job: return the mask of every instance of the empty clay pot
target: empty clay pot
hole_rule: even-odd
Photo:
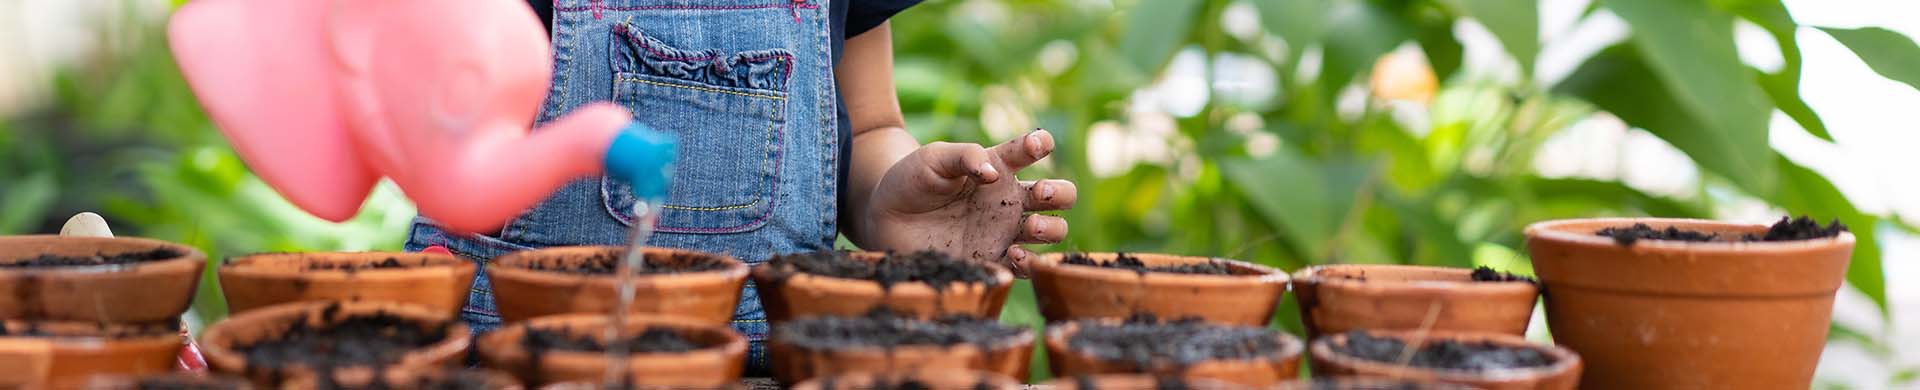
[[[380,371],[430,370],[458,360],[465,355],[469,345],[469,329],[450,312],[419,306],[388,302],[361,301],[357,302],[297,302],[265,307],[232,316],[208,328],[199,339],[203,354],[213,372],[246,377],[261,387],[274,387],[286,381],[316,374],[313,368],[297,363],[278,368],[253,367],[239,347],[280,338],[297,322],[318,326],[357,316],[382,313],[428,326],[447,325],[445,339],[408,352],[396,362],[381,367]],[[371,381],[374,369],[364,366],[345,366],[329,371],[337,383],[363,383]]]
[[[635,385],[680,388],[703,388],[727,386],[739,381],[748,342],[728,326],[690,318],[658,315],[632,315],[627,318],[627,334],[632,335],[653,327],[669,328],[701,348],[683,353],[632,353],[627,361],[628,373]],[[478,342],[478,349],[488,365],[512,373],[530,386],[535,386],[574,381],[598,382],[604,379],[608,362],[606,352],[560,351],[531,351],[523,342],[528,329],[563,329],[604,342],[609,316],[594,314],[566,314],[537,318],[512,325],[482,336]]]
[[[506,324],[549,315],[575,313],[608,314],[618,302],[617,282],[614,274],[586,274],[552,270],[579,265],[596,256],[620,256],[628,251],[626,247],[606,246],[559,247],[511,253],[496,259],[486,267],[500,315]],[[644,248],[650,264],[673,264],[677,261],[695,261],[724,264],[722,269],[696,272],[636,274],[634,299],[629,306],[630,312],[678,316],[695,319],[713,324],[727,324],[732,319],[749,270],[746,265],[729,256],[681,249]],[[543,271],[529,268],[536,265],[547,268]]]
[[[177,354],[184,342],[174,322],[168,322],[150,325],[105,325],[87,322],[51,322],[11,320],[4,322],[5,335],[0,337],[0,388],[19,386],[27,388],[76,388],[95,375],[142,375],[173,372]]]
[[[1048,326],[1045,343],[1050,366],[1055,377],[1067,378],[1085,375],[1146,373],[1159,376],[1178,376],[1184,379],[1212,379],[1248,386],[1267,386],[1296,378],[1299,374],[1301,357],[1304,347],[1298,339],[1286,334],[1280,334],[1282,346],[1270,356],[1255,359],[1203,361],[1183,367],[1162,366],[1142,367],[1127,361],[1104,360],[1070,348],[1069,340],[1080,328],[1080,322],[1062,322]],[[1102,319],[1097,321],[1119,323],[1121,319]]]
[[[192,247],[156,240],[132,238],[36,236],[0,236],[0,263],[16,263],[44,254],[68,256],[86,256],[148,251],[164,248],[183,254],[176,258],[121,265],[0,268],[0,291],[11,291],[0,295],[0,318],[92,322],[137,323],[175,321],[189,307],[206,261],[205,254]]]
[[[1643,223],[1660,230],[1670,226],[1733,237],[1767,232],[1768,226],[1699,220],[1646,218],[1612,218],[1550,221],[1529,225],[1525,232],[1533,266],[1546,289],[1547,319],[1555,341],[1578,352],[1588,365],[1580,387],[1593,389],[1664,388],[1808,389],[1828,331],[1833,300],[1844,279],[1855,237],[1847,232],[1831,238],[1778,242],[1686,242],[1643,239],[1626,246],[1595,233],[1601,229]]]
[[[769,340],[768,351],[773,360],[772,369],[774,378],[784,384],[793,384],[817,377],[860,372],[932,371],[984,371],[1011,378],[1028,378],[1035,336],[1032,331],[1024,331],[1015,336],[983,345],[962,343],[950,346],[924,345],[904,345],[891,347],[853,346],[830,349],[817,349],[807,348],[787,342],[777,330]]]
[[[464,307],[476,269],[472,262],[448,254],[381,252],[338,252],[334,253],[284,253],[251,255],[231,260],[218,269],[219,280],[231,312],[236,313],[282,303],[301,301],[382,301],[412,304],[452,313]],[[387,264],[385,268],[365,268],[379,264]]]
[[[1356,376],[1392,378],[1420,382],[1442,382],[1493,390],[1571,390],[1577,387],[1581,373],[1582,362],[1578,355],[1564,348],[1530,343],[1524,337],[1497,333],[1471,332],[1366,331],[1371,336],[1393,338],[1412,344],[1417,340],[1435,341],[1446,340],[1461,342],[1486,342],[1501,346],[1531,349],[1550,359],[1551,363],[1543,367],[1519,368],[1479,371],[1417,367],[1370,360],[1343,353],[1335,347],[1345,345],[1349,336],[1344,333],[1330,333],[1312,343],[1309,353],[1315,378]]]
[[[1055,390],[1090,390],[1113,389],[1151,389],[1172,388],[1196,390],[1230,390],[1255,389],[1251,387],[1207,378],[1163,378],[1145,374],[1102,374],[1055,378],[1041,386],[1045,388]]]
[[[994,264],[980,263],[993,273],[995,282],[990,284],[951,284],[939,293],[925,282],[900,282],[885,289],[876,281],[833,277],[779,270],[767,265],[754,267],[753,274],[767,318],[775,324],[794,318],[819,315],[859,316],[879,306],[885,306],[901,314],[927,318],[945,314],[962,314],[985,318],[997,318],[1012,285],[1013,277],[1005,268]],[[887,256],[881,252],[857,252],[849,254],[856,260],[874,262]]]
[[[945,390],[1021,390],[1021,383],[1003,375],[989,372],[945,369],[911,372],[891,372],[885,373],[871,372],[847,373],[810,379],[790,388],[794,390],[839,390],[870,389],[880,386],[892,385],[899,388],[903,384],[919,385],[914,389]]]
[[[1064,264],[1065,254],[1052,254],[1033,261],[1033,286],[1043,315],[1049,323],[1090,318],[1123,318],[1139,312],[1150,313],[1162,318],[1200,317],[1210,322],[1262,326],[1270,322],[1274,311],[1287,288],[1288,274],[1271,268],[1237,260],[1152,254],[1129,254],[1149,266],[1156,266],[1221,262],[1232,270],[1233,275],[1206,275],[1152,272],[1141,273],[1132,270]],[[1096,260],[1110,261],[1119,255],[1112,253],[1084,254]]]
[[[1292,278],[1293,290],[1310,339],[1355,329],[1373,329],[1386,330],[1427,328],[1440,331],[1489,332],[1523,336],[1534,310],[1539,288],[1532,283],[1521,281],[1472,281],[1469,269],[1404,265],[1349,264],[1316,266],[1297,271]]]

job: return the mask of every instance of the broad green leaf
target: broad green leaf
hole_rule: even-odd
[[[1752,181],[1763,172],[1774,172],[1770,163],[1764,168],[1749,167],[1749,163],[1761,157],[1769,157],[1774,153],[1766,143],[1766,128],[1760,128],[1735,131],[1714,127],[1684,105],[1668,86],[1660,81],[1656,73],[1631,46],[1616,46],[1604,50],[1588,60],[1553,89],[1557,92],[1583,99],[1620,118],[1633,127],[1645,129],[1677,147],[1708,171],[1734,180],[1750,191],[1764,193],[1765,188]],[[1744,144],[1756,141],[1758,150]],[[1758,140],[1746,140],[1757,135]]]
[[[1533,0],[1449,0],[1445,2],[1478,21],[1498,38],[1503,47],[1515,58],[1521,67],[1522,73],[1531,76],[1534,62],[1540,49],[1538,2]]]
[[[1877,27],[1850,29],[1819,27],[1824,31],[1850,49],[1877,73],[1889,79],[1907,84],[1920,90],[1920,47],[1913,41],[1897,32]]]
[[[1202,4],[1201,0],[1142,0],[1129,10],[1126,29],[1120,41],[1120,48],[1131,64],[1144,73],[1154,74],[1166,64],[1177,49],[1186,42],[1192,25],[1197,19]]]
[[[1459,70],[1462,64],[1464,48],[1453,32],[1451,18],[1417,21],[1417,33],[1415,37],[1427,59],[1438,80],[1445,80]]]
[[[1335,218],[1341,210],[1330,210],[1328,206],[1332,203],[1324,185],[1328,181],[1317,166],[1284,148],[1271,157],[1257,160],[1233,159],[1221,161],[1220,167],[1226,179],[1253,208],[1284,233],[1284,239],[1294,247],[1299,248],[1311,258],[1325,254],[1328,243],[1334,233]]]
[[[1880,220],[1857,209],[1834,184],[1816,172],[1782,157],[1776,156],[1776,161],[1782,173],[1783,183],[1778,192],[1767,197],[1769,201],[1784,208],[1793,215],[1806,215],[1823,220],[1838,218],[1855,236],[1855,245],[1852,258],[1847,270],[1846,280],[1849,284],[1872,300],[1880,310],[1883,319],[1887,318],[1888,301],[1886,283],[1877,233]]]
[[[40,171],[31,173],[17,181],[10,183],[5,183],[4,190],[0,190],[0,234],[16,234],[27,233],[38,226],[58,197],[60,190],[53,174],[49,171]],[[0,178],[0,180],[14,180],[7,178]]]
[[[1732,180],[1743,188],[1762,193],[1771,191],[1776,181],[1775,168],[1770,159],[1772,152],[1768,142],[1768,122],[1771,110],[1763,91],[1753,83],[1753,76],[1738,58],[1733,37],[1733,15],[1710,7],[1705,2],[1660,0],[1603,0],[1604,5],[1625,20],[1634,30],[1632,41],[1650,72],[1664,87],[1661,101],[1673,101],[1702,126],[1683,128],[1669,128],[1659,133],[1710,171]],[[1637,101],[1634,105],[1653,105],[1654,101]]]
[[[1265,0],[1252,2],[1260,12],[1261,20],[1268,29],[1278,34],[1286,43],[1291,54],[1289,61],[1298,60],[1298,55],[1308,47],[1320,42],[1327,28],[1327,19],[1333,0]]]
[[[1369,71],[1380,56],[1391,51],[1413,37],[1412,28],[1389,10],[1375,4],[1363,2],[1343,2],[1336,5],[1331,15],[1332,27],[1325,39],[1323,51],[1323,64],[1320,75],[1320,85],[1328,91],[1322,98],[1333,99],[1337,97],[1337,92],[1348,84],[1356,74]]]
[[[1828,141],[1832,139],[1823,122],[1800,95],[1799,86],[1803,59],[1797,43],[1797,24],[1779,0],[1755,0],[1741,3],[1731,9],[1734,13],[1766,30],[1774,39],[1781,53],[1783,62],[1781,69],[1775,73],[1757,75],[1759,85],[1768,95],[1774,105],[1812,135]]]

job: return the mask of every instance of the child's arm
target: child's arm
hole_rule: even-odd
[[[905,130],[893,82],[890,26],[884,24],[845,41],[845,53],[835,75],[850,116],[853,135],[846,207],[840,209],[841,230],[858,246],[870,250],[913,250],[933,248],[965,258],[1006,263],[1021,275],[1033,254],[1016,244],[1058,242],[1067,235],[1067,221],[1056,216],[1028,214],[1032,212],[1071,208],[1077,196],[1074,184],[1060,179],[1020,183],[1013,174],[1051,153],[1055,145],[1051,134],[1041,130],[988,149],[980,145],[937,142],[923,146]]]

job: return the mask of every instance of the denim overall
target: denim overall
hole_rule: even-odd
[[[754,265],[776,254],[831,249],[835,236],[838,133],[826,0],[556,0],[553,21],[554,81],[538,120],[545,122],[591,102],[613,101],[631,110],[638,122],[679,136],[679,157],[669,195],[649,245],[727,253]],[[415,219],[406,249],[413,252],[435,245],[483,263],[508,252],[550,246],[581,245],[625,245],[635,217],[630,213],[635,201],[627,184],[603,177],[573,181],[493,235],[468,236],[446,232],[424,218]],[[754,286],[749,281],[736,311],[733,327],[751,341],[748,372],[764,372],[767,366],[764,342],[769,330]],[[500,326],[486,273],[477,275],[463,318],[479,332]]]

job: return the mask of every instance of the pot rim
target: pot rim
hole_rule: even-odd
[[[1051,389],[1060,390],[1070,389],[1085,390],[1091,389],[1079,389],[1078,382],[1082,377],[1096,385],[1109,384],[1103,382],[1119,381],[1125,383],[1143,381],[1147,386],[1140,388],[1151,388],[1156,383],[1156,379],[1164,376],[1145,373],[1110,373],[1106,374],[1095,374],[1052,378],[1043,384]],[[1188,389],[1199,390],[1265,389],[1265,387],[1247,386],[1212,378],[1200,377],[1180,377],[1180,381],[1184,383]]]
[[[144,270],[152,270],[157,273],[190,272],[193,267],[203,266],[206,261],[205,253],[194,247],[166,241],[139,237],[91,237],[44,235],[21,235],[17,236],[0,236],[0,247],[12,247],[42,243],[42,254],[55,247],[85,247],[114,242],[175,250],[183,255],[174,258],[126,264],[104,265],[0,268],[0,278],[17,278],[27,276],[81,279],[108,278]],[[3,259],[9,263],[16,259]]]
[[[665,360],[706,360],[731,361],[731,356],[744,356],[748,347],[747,339],[727,325],[714,324],[682,316],[640,313],[628,313],[626,327],[641,328],[652,326],[674,327],[680,333],[697,332],[721,335],[724,341],[716,345],[706,346],[687,352],[659,352],[629,353],[627,361],[630,366]],[[610,316],[606,314],[588,313],[568,313],[538,317],[515,323],[481,336],[478,342],[480,354],[487,360],[495,362],[516,361],[530,358],[529,353],[520,344],[527,330],[534,327],[560,327],[564,328],[587,327],[603,329]],[[605,368],[607,356],[605,352],[580,351],[546,351],[542,357],[542,365],[580,365]],[[501,345],[507,345],[502,348],[494,348]]]
[[[1529,224],[1524,230],[1524,235],[1529,239],[1549,240],[1585,246],[1600,246],[1626,248],[1616,243],[1612,238],[1598,235],[1592,229],[1596,226],[1630,226],[1636,222],[1650,225],[1677,226],[1699,229],[1750,231],[1756,233],[1764,232],[1769,228],[1769,224],[1742,223],[1690,218],[1628,217],[1604,217],[1549,220]],[[1757,242],[1729,241],[1694,242],[1666,240],[1638,240],[1629,247],[1635,250],[1677,251],[1701,253],[1737,253],[1757,251],[1784,252],[1810,252],[1843,245],[1852,246],[1856,237],[1849,231],[1844,231],[1837,236],[1827,239],[1816,239],[1785,241],[1761,241]]]
[[[1241,359],[1217,359],[1195,362],[1190,367],[1205,365],[1228,365],[1261,364],[1301,358],[1306,348],[1303,341],[1289,333],[1270,328],[1207,322],[1209,326],[1256,328],[1278,335],[1282,343],[1281,348],[1272,355],[1263,358]],[[1098,318],[1066,321],[1047,325],[1045,344],[1049,351],[1078,356],[1088,360],[1104,362],[1120,362],[1112,360],[1096,358],[1081,351],[1070,347],[1068,341],[1071,336],[1079,331],[1081,322],[1092,321],[1110,325],[1124,323],[1125,319],[1113,318]],[[1155,367],[1135,367],[1144,370],[1151,370]]]
[[[835,277],[796,271],[782,274],[767,263],[753,266],[751,273],[756,284],[762,288],[779,285],[783,288],[795,288],[826,291],[851,295],[885,295],[892,299],[930,299],[945,296],[961,295],[977,286],[982,294],[993,289],[1011,286],[1014,280],[1012,273],[1000,264],[968,261],[988,269],[993,274],[993,284],[950,283],[944,294],[936,293],[931,284],[921,281],[900,282],[883,289],[879,282],[871,280]],[[861,251],[849,253],[850,257],[863,261],[874,261],[887,255],[887,252]],[[952,285],[960,285],[962,289],[953,289]]]
[[[489,278],[502,278],[515,279],[528,283],[558,286],[574,286],[587,285],[596,288],[617,289],[617,278],[612,274],[599,275],[537,270],[522,267],[521,263],[533,258],[561,256],[608,251],[626,251],[627,247],[613,246],[565,246],[513,252],[486,263],[485,270]],[[644,253],[679,254],[688,254],[723,263],[724,269],[664,274],[637,274],[634,279],[636,285],[650,285],[666,289],[722,283],[745,278],[749,272],[749,267],[730,255],[684,249],[657,247],[643,247]]]
[[[1320,288],[1336,288],[1344,290],[1365,291],[1376,293],[1389,292],[1402,292],[1411,294],[1447,292],[1454,293],[1469,293],[1481,295],[1537,294],[1540,288],[1534,283],[1522,281],[1486,281],[1482,282],[1453,280],[1428,280],[1390,281],[1358,280],[1322,276],[1322,271],[1351,269],[1427,270],[1469,276],[1473,270],[1453,267],[1391,264],[1327,264],[1307,267],[1295,272],[1292,280],[1305,287]]]
[[[231,259],[217,268],[218,276],[278,280],[354,281],[400,281],[423,278],[441,278],[455,275],[472,273],[477,267],[473,262],[448,254],[377,251],[362,252],[301,252],[252,254]],[[322,270],[286,269],[267,267],[267,263],[302,263],[321,258],[350,259],[393,257],[424,257],[429,264],[392,269]]]
[[[820,348],[806,348],[791,343],[778,336],[782,333],[776,329],[768,334],[768,342],[780,344],[797,350],[830,352],[836,354],[847,354],[873,356],[880,355],[894,355],[923,353],[934,354],[944,354],[957,349],[978,349],[980,345],[969,343],[960,343],[946,346],[934,345],[897,345],[890,348],[881,346],[855,346]],[[1036,333],[1029,327],[1010,325],[1021,330],[1019,334],[989,343],[990,349],[980,352],[991,353],[1031,347],[1036,340]],[[806,316],[789,321],[805,320]]]
[[[1381,373],[1388,377],[1408,377],[1410,373],[1427,374],[1436,380],[1451,382],[1521,381],[1551,377],[1562,374],[1582,364],[1582,360],[1578,354],[1561,346],[1532,343],[1522,336],[1485,332],[1461,332],[1432,330],[1425,332],[1427,340],[1446,339],[1458,341],[1485,341],[1507,347],[1520,347],[1539,351],[1555,359],[1552,364],[1541,367],[1527,367],[1477,371],[1457,369],[1429,368],[1406,366],[1374,361],[1332,351],[1333,342],[1346,342],[1346,333],[1324,335],[1312,343],[1311,352],[1312,358]],[[1361,330],[1369,334],[1399,339],[1403,342],[1420,332],[1410,330],[1395,331],[1379,330]]]
[[[1208,261],[1226,263],[1229,267],[1252,270],[1261,274],[1255,275],[1221,275],[1156,272],[1141,273],[1130,270],[1066,264],[1062,262],[1066,256],[1075,253],[1062,252],[1043,255],[1031,264],[1035,274],[1046,272],[1070,277],[1132,283],[1143,280],[1148,284],[1197,287],[1268,284],[1287,284],[1291,279],[1290,275],[1278,269],[1246,261],[1220,257],[1189,256],[1153,253],[1127,253],[1137,257],[1150,257],[1173,260],[1178,262],[1195,263]],[[1124,252],[1087,252],[1078,254],[1096,257],[1115,257]]]
[[[989,387],[997,389],[1011,388],[1016,389],[1020,388],[1021,381],[994,372],[978,370],[917,369],[902,371],[854,371],[814,377],[794,385],[789,389],[800,390],[822,390],[821,382],[829,378],[841,383],[855,383],[871,386],[872,378],[903,379],[914,379],[926,382],[934,382],[945,384],[952,380],[972,379],[977,386],[983,379]],[[945,380],[928,379],[929,375],[935,376]],[[949,388],[942,386],[931,386],[935,388]],[[849,381],[850,378],[857,378],[857,381]]]
[[[332,305],[338,305],[338,314],[349,315],[382,312],[414,321],[448,323],[447,338],[426,346],[410,350],[391,366],[413,365],[437,356],[451,356],[467,349],[470,343],[470,331],[465,323],[452,315],[416,305],[379,301],[300,301],[269,306],[236,314],[207,328],[200,337],[200,345],[205,359],[217,367],[222,366],[244,371],[251,371],[244,356],[231,345],[237,342],[232,334],[242,327],[306,320],[309,313],[321,311]],[[304,364],[292,364],[277,369],[284,372],[295,372],[311,369]],[[341,367],[345,369],[359,366]]]

